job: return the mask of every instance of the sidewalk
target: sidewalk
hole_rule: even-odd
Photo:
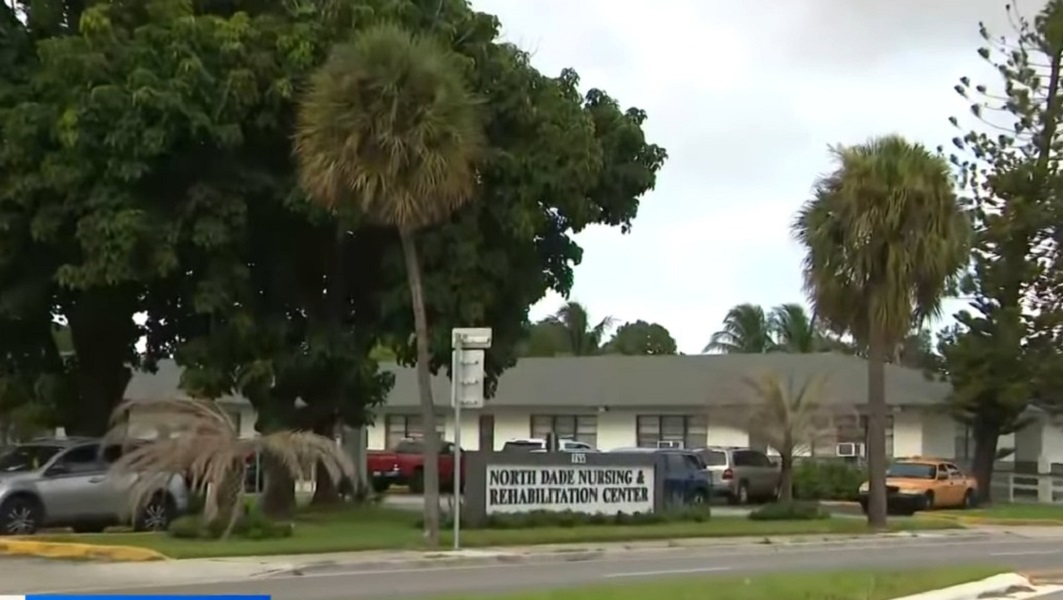
[[[133,563],[80,562],[0,556],[0,593],[15,594],[103,590],[135,587],[168,586],[262,578],[278,575],[300,575],[307,571],[341,569],[353,571],[364,571],[488,565],[498,563],[534,563],[539,564],[591,560],[615,553],[706,547],[733,548],[738,551],[743,547],[773,545],[780,546],[838,544],[867,541],[876,536],[860,535],[820,535],[752,538],[709,538],[618,543],[595,543],[432,551],[385,551],[175,560]],[[894,533],[877,536],[883,539],[942,537],[980,537],[964,530],[944,530],[924,533]]]

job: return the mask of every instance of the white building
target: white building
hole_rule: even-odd
[[[745,378],[769,371],[793,379],[796,385],[816,374],[827,377],[824,402],[838,410],[830,435],[810,451],[815,455],[831,455],[861,448],[867,393],[867,364],[863,359],[836,354],[797,354],[775,353],[757,355],[619,356],[524,358],[501,375],[496,393],[482,410],[465,410],[462,420],[462,446],[467,449],[498,449],[511,438],[542,437],[550,431],[587,442],[604,450],[620,447],[655,446],[660,442],[680,442],[688,448],[709,445],[757,445],[747,431],[735,426],[723,415],[751,401]],[[890,365],[886,366],[886,395],[891,415],[887,430],[887,453],[893,456],[929,455],[965,460],[974,453],[966,428],[949,417],[943,403],[950,389],[947,383],[929,380],[921,371]],[[366,431],[369,449],[383,449],[403,438],[420,436],[422,429],[414,368],[388,366],[397,378],[386,405],[378,409],[374,424]],[[1000,448],[1015,448],[1015,454],[1007,459],[1044,465],[1063,462],[1063,429],[1043,418],[1017,435],[1001,439]],[[173,362],[163,361],[157,374],[136,374],[127,389],[127,398],[156,398],[177,393],[180,371]],[[432,386],[439,417],[437,427],[445,438],[453,440],[454,426],[449,405],[450,383],[445,374],[434,376]],[[218,400],[229,407],[243,434],[254,435],[255,411],[243,397],[228,396]]]

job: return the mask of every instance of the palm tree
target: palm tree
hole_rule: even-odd
[[[403,251],[415,326],[418,386],[423,420],[428,425],[437,421],[430,386],[429,332],[416,236],[419,229],[445,221],[473,196],[477,182],[475,161],[483,147],[484,136],[476,100],[466,87],[464,62],[451,49],[436,39],[413,34],[395,25],[378,25],[356,34],[351,42],[337,46],[325,64],[311,78],[310,87],[298,111],[295,146],[301,184],[315,200],[342,212],[350,210],[372,223],[397,228]],[[435,427],[427,425],[424,433],[425,453],[425,538],[431,546],[439,543],[438,437]]]
[[[768,323],[770,331],[774,338],[775,350],[790,353],[810,353],[824,351],[821,337],[812,318],[801,304],[793,303],[788,303],[774,307],[768,317]]]
[[[567,303],[553,315],[547,318],[547,322],[555,325],[562,329],[567,340],[570,352],[575,356],[585,356],[597,354],[601,351],[606,335],[616,322],[613,317],[606,317],[592,327],[588,312],[584,306],[578,302],[573,301]]]
[[[793,378],[786,378],[775,372],[767,372],[743,379],[752,396],[745,414],[740,417],[742,422],[737,424],[780,453],[779,502],[792,503],[794,457],[798,451],[815,443],[828,433],[822,426],[830,421],[830,412],[823,407],[823,396],[826,378],[820,375],[809,377],[799,385],[795,385]]]
[[[245,503],[243,497],[248,465],[247,457],[260,453],[272,459],[294,479],[309,478],[314,465],[325,470],[335,483],[343,477],[353,477],[354,469],[350,460],[334,440],[308,431],[283,431],[242,439],[230,417],[215,402],[181,398],[165,400],[130,400],[119,405],[112,415],[112,426],[106,437],[109,442],[130,447],[110,468],[116,476],[135,476],[130,497],[130,511],[135,515],[162,489],[173,473],[187,476],[191,492],[204,495],[204,524],[220,518],[228,520],[222,538],[228,536],[240,517]],[[157,437],[148,441],[137,439],[130,430],[128,415],[135,415],[137,426],[156,430]]]
[[[714,352],[719,353],[765,353],[773,350],[775,346],[772,336],[768,318],[762,307],[753,304],[745,303],[733,307],[727,314],[723,323],[723,328],[712,335],[709,342],[703,350],[704,353]]]
[[[805,246],[804,283],[817,315],[834,331],[847,331],[868,353],[868,394],[869,524],[880,529],[886,524],[885,487],[885,362],[911,328],[911,324],[937,314],[950,283],[967,262],[972,225],[955,195],[947,161],[898,136],[888,136],[851,147],[832,148],[837,168],[816,182],[813,198],[804,204],[792,225],[796,238]]]

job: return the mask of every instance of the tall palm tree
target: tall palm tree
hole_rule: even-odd
[[[578,302],[570,301],[563,306],[553,315],[546,320],[564,330],[572,356],[585,356],[597,354],[601,351],[606,336],[615,324],[615,319],[611,317],[606,317],[596,324],[591,326],[591,321],[586,307]]]
[[[788,303],[774,307],[768,317],[768,326],[774,338],[776,351],[792,353],[809,353],[824,351],[820,333],[816,328],[814,320],[800,303]]]
[[[162,489],[173,474],[185,474],[192,492],[204,495],[203,523],[225,518],[223,537],[227,537],[238,520],[245,505],[243,498],[248,465],[247,457],[261,454],[271,459],[294,479],[308,478],[314,465],[324,469],[335,483],[343,477],[353,477],[354,466],[335,440],[307,431],[282,431],[241,439],[233,421],[215,402],[178,398],[154,400],[131,400],[118,405],[112,416],[112,427],[106,436],[106,440],[130,447],[111,467],[112,473],[121,476],[135,476],[130,496],[130,511],[135,515]],[[129,414],[135,414],[137,426],[154,430],[159,436],[147,441],[137,439],[127,422]]]
[[[355,34],[351,42],[335,47],[326,63],[312,76],[309,89],[298,110],[295,145],[301,184],[315,200],[342,213],[350,211],[373,223],[397,229],[403,251],[415,326],[418,388],[425,429],[425,497],[424,520],[426,542],[435,546],[439,539],[439,509],[438,436],[432,424],[437,420],[431,392],[429,335],[416,234],[422,228],[445,221],[473,196],[477,184],[475,162],[484,145],[484,135],[476,100],[468,89],[462,59],[443,43],[433,38],[415,35],[396,25],[379,25]]]
[[[775,347],[768,318],[762,307],[747,302],[733,307],[727,314],[723,322],[723,329],[714,333],[711,337],[703,352],[726,353],[763,353],[772,351]]]
[[[829,423],[831,414],[825,407],[823,397],[826,378],[821,375],[814,375],[799,383],[795,382],[792,377],[786,377],[774,372],[767,372],[744,379],[752,398],[746,412],[740,418],[742,422],[737,424],[780,453],[779,502],[792,502],[794,457],[798,451],[817,442],[827,434],[823,423]]]
[[[832,330],[848,332],[868,353],[868,394],[869,524],[878,529],[886,526],[885,485],[885,366],[888,356],[909,331],[914,318],[916,322],[937,314],[951,281],[967,263],[971,224],[955,193],[947,161],[898,136],[886,136],[857,146],[832,148],[836,169],[816,182],[813,198],[805,203],[793,223],[794,234],[807,251],[803,266],[805,286],[817,315],[823,318]]]

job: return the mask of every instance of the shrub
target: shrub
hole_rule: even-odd
[[[501,514],[490,515],[482,522],[462,522],[463,529],[525,529],[547,527],[555,527],[568,528],[584,526],[599,526],[618,525],[633,526],[648,525],[671,522],[703,522],[709,520],[712,511],[708,505],[696,505],[662,512],[646,513],[617,513],[613,514],[587,513],[572,511],[531,511],[523,513]],[[453,527],[452,517],[447,517],[441,527]],[[417,520],[417,528],[423,527],[423,521]]]
[[[789,503],[776,503],[763,506],[749,513],[749,519],[762,521],[771,520],[813,520],[830,518],[830,514],[821,507],[818,502],[796,501]]]
[[[837,461],[822,461],[806,460],[796,465],[794,472],[794,498],[800,500],[817,500],[856,501],[860,484],[866,480],[866,473],[863,467],[855,464]]]
[[[254,540],[284,538],[292,536],[294,528],[292,523],[272,521],[258,511],[250,511],[240,518],[235,525],[231,533],[231,537]],[[204,523],[200,515],[186,515],[171,522],[168,532],[170,536],[183,539],[217,539],[221,537],[228,523],[223,519],[217,519],[209,523]]]

